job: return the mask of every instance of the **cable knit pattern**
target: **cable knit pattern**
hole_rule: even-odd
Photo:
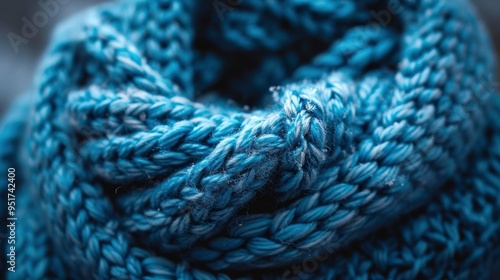
[[[487,33],[466,0],[416,0],[314,1],[292,0],[256,1],[131,0],[109,3],[84,12],[59,26],[43,59],[33,92],[15,103],[1,126],[0,163],[5,183],[9,166],[18,169],[17,272],[4,274],[9,279],[427,279],[484,279],[500,249],[500,99],[494,94],[494,60]],[[1,217],[6,220],[6,207],[1,207]]]

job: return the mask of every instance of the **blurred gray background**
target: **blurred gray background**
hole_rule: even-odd
[[[0,115],[14,98],[25,90],[30,87],[35,69],[38,64],[40,54],[46,45],[52,30],[59,21],[81,10],[105,1],[103,0],[59,0],[61,4],[57,1],[43,0],[0,0]],[[36,13],[45,10],[40,4],[49,2],[56,3],[57,7],[49,9],[54,13],[48,14],[46,26],[40,27],[33,37],[29,39],[26,44],[20,44],[16,53],[10,42],[9,33],[15,33],[22,36],[23,20],[24,16],[32,22],[33,18]]]
[[[42,10],[38,0],[1,0],[0,9],[0,117],[5,109],[14,98],[25,90],[30,87],[32,80],[33,73],[36,68],[39,57],[45,46],[49,36],[55,24],[59,21],[71,15],[71,14],[106,0],[63,0],[68,4],[62,5],[58,5],[58,9],[48,18],[47,23],[43,28],[39,28],[34,37],[30,39],[26,44],[20,44],[18,54],[13,49],[8,36],[11,32],[21,34],[24,23],[22,20],[25,17],[32,20],[34,14]],[[486,23],[497,47],[497,56],[500,57],[500,0],[469,0],[474,3],[483,19]],[[496,279],[500,279],[500,262],[497,271],[493,273],[491,280]],[[500,82],[500,76],[495,80]],[[41,2],[46,2],[49,0],[41,0]]]

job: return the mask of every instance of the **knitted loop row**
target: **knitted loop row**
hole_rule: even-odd
[[[252,276],[262,278],[310,277],[332,279],[337,277],[392,278],[467,277],[485,272],[474,258],[461,267],[456,262],[476,246],[475,258],[490,257],[485,249],[499,243],[500,202],[493,197],[500,192],[500,129],[492,125],[498,105],[487,84],[478,82],[494,73],[490,41],[465,1],[397,1],[398,9],[392,1],[305,1],[301,0],[210,2],[167,0],[156,1],[134,0],[107,4],[91,10],[63,24],[56,33],[42,63],[35,90],[37,98],[28,124],[22,121],[23,114],[13,114],[3,130],[12,132],[13,123],[29,130],[24,136],[29,151],[30,167],[26,181],[24,209],[39,209],[19,226],[27,229],[19,238],[24,249],[19,257],[27,267],[13,278],[180,279],[225,279]],[[407,221],[381,232],[376,231],[421,206],[425,206]],[[323,261],[316,253],[325,249],[332,262],[311,270],[307,263]],[[485,221],[476,221],[479,231],[455,232],[473,222],[473,215],[483,215]],[[18,144],[21,135],[11,132],[2,149]],[[481,214],[472,197],[491,209]],[[288,268],[298,262],[307,275]],[[487,146],[495,151],[485,156]],[[6,162],[11,154],[0,155]]]

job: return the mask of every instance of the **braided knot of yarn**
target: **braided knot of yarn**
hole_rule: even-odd
[[[388,14],[385,9],[395,1],[241,1],[237,3],[166,0],[156,1],[136,0],[106,4],[71,19],[57,30],[44,58],[35,88],[36,105],[29,110],[24,99],[3,130],[2,164],[9,165],[17,146],[27,144],[29,164],[23,187],[26,221],[20,225],[21,259],[26,268],[13,278],[180,279],[225,279],[241,277],[298,279],[350,277],[355,278],[457,278],[485,274],[484,266],[498,248],[500,227],[500,129],[494,124],[500,107],[490,88],[494,65],[488,37],[466,1],[396,1],[400,8]],[[379,10],[386,17],[383,23],[372,21]],[[314,253],[326,249],[331,263]],[[304,264],[297,270],[289,267],[294,263]],[[325,261],[317,268],[306,265]],[[19,133],[18,126],[26,127],[26,133]]]

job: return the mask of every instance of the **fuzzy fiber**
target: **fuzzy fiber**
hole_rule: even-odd
[[[183,0],[129,0],[109,3],[81,13],[59,26],[44,56],[32,91],[12,106],[0,129],[0,182],[7,186],[7,168],[16,168],[16,273],[6,271],[6,279],[485,279],[500,250],[500,101],[494,91],[494,58],[487,34],[469,3],[463,0],[322,0],[205,1]],[[7,207],[0,208],[2,222],[8,217]],[[0,187],[2,201],[7,199],[7,187]],[[4,260],[0,266],[4,272],[8,265]]]

